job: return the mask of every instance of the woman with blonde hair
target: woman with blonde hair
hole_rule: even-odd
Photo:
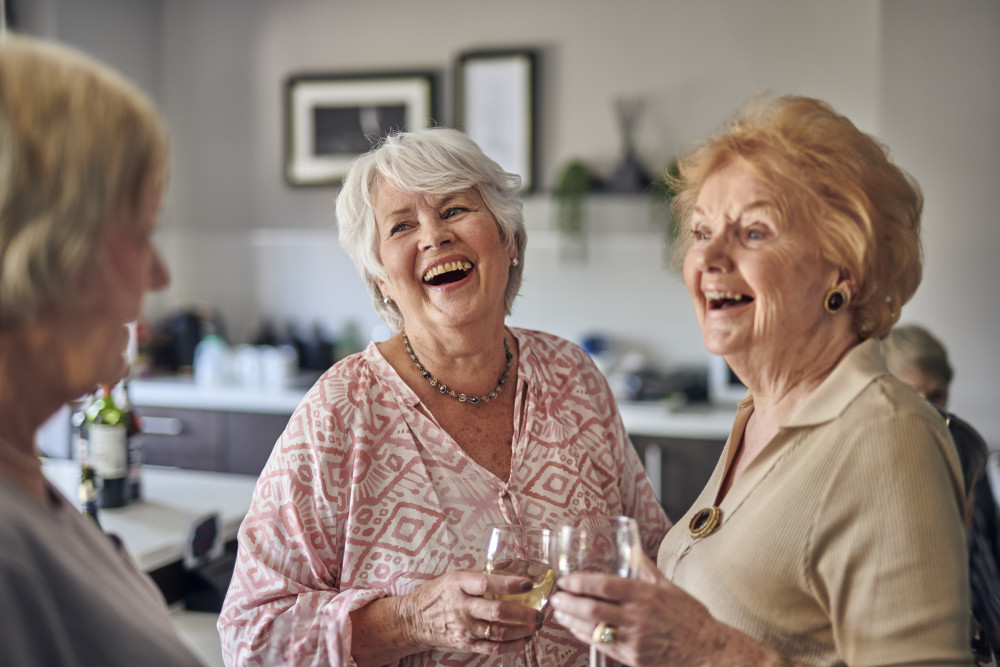
[[[173,630],[163,597],[149,578],[136,569],[131,557],[48,482],[34,447],[35,430],[63,404],[124,376],[128,324],[139,317],[145,292],[164,288],[170,278],[153,240],[167,174],[168,144],[160,118],[148,100],[117,74],[76,51],[24,37],[0,36],[0,416],[0,608],[0,639],[5,665],[194,665],[199,664]]]

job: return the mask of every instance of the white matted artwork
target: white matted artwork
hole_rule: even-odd
[[[313,74],[292,76],[287,80],[285,90],[286,136],[285,175],[287,182],[293,185],[334,185],[341,182],[351,161],[359,155],[366,152],[380,139],[392,131],[410,131],[429,127],[434,123],[435,103],[435,75],[429,72],[402,73],[320,75]]]
[[[463,130],[493,159],[505,170],[520,175],[522,180],[522,192],[534,191],[537,158],[536,143],[537,95],[536,80],[536,54],[533,50],[472,51],[459,56],[456,87],[456,114],[459,128]]]

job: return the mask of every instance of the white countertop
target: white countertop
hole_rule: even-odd
[[[129,385],[131,400],[139,406],[282,414],[291,414],[304,396],[312,379],[292,387],[272,390],[253,389],[236,386],[206,387],[197,385],[191,377],[177,377],[132,380]],[[730,432],[736,408],[703,406],[677,408],[666,402],[632,402],[624,401],[619,403],[619,409],[627,431],[633,435],[695,439],[725,440]]]
[[[622,401],[618,407],[626,430],[630,435],[639,436],[687,439],[699,439],[725,441],[729,436],[735,415],[737,409],[706,406],[675,408],[664,402],[632,402]]]
[[[129,396],[135,406],[165,407],[240,412],[283,414],[291,415],[308,390],[308,386],[301,384],[285,388],[265,389],[230,386],[207,387],[196,384],[191,376],[177,376],[146,379],[138,379],[129,381]],[[310,386],[314,377],[303,381]]]
[[[142,570],[148,572],[182,559],[190,525],[195,520],[213,512],[219,512],[224,541],[233,540],[249,507],[256,481],[255,476],[144,466],[142,479],[144,500],[121,508],[99,509],[99,519],[105,531],[119,536]],[[72,502],[76,502],[79,477],[78,461],[62,459],[43,459],[45,473],[55,486]]]

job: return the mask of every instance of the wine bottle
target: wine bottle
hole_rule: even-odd
[[[105,386],[88,409],[86,415],[86,420],[90,452],[95,471],[101,477],[100,492],[100,508],[123,507],[128,501],[128,470],[127,429],[123,412],[116,404],[109,386]]]
[[[128,502],[140,501],[142,494],[142,479],[143,443],[140,417],[135,411],[129,394],[128,383],[128,376],[119,385],[120,390],[118,403],[121,410],[126,427],[127,447],[127,454]]]

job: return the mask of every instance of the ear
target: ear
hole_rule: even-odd
[[[836,282],[834,286],[844,291],[848,298],[848,302],[852,301],[854,296],[858,295],[858,288],[857,283],[847,270],[843,269],[838,269],[837,271]]]
[[[375,282],[378,287],[382,297],[387,297],[392,298],[388,288],[388,284],[383,280],[379,278],[375,278]]]

